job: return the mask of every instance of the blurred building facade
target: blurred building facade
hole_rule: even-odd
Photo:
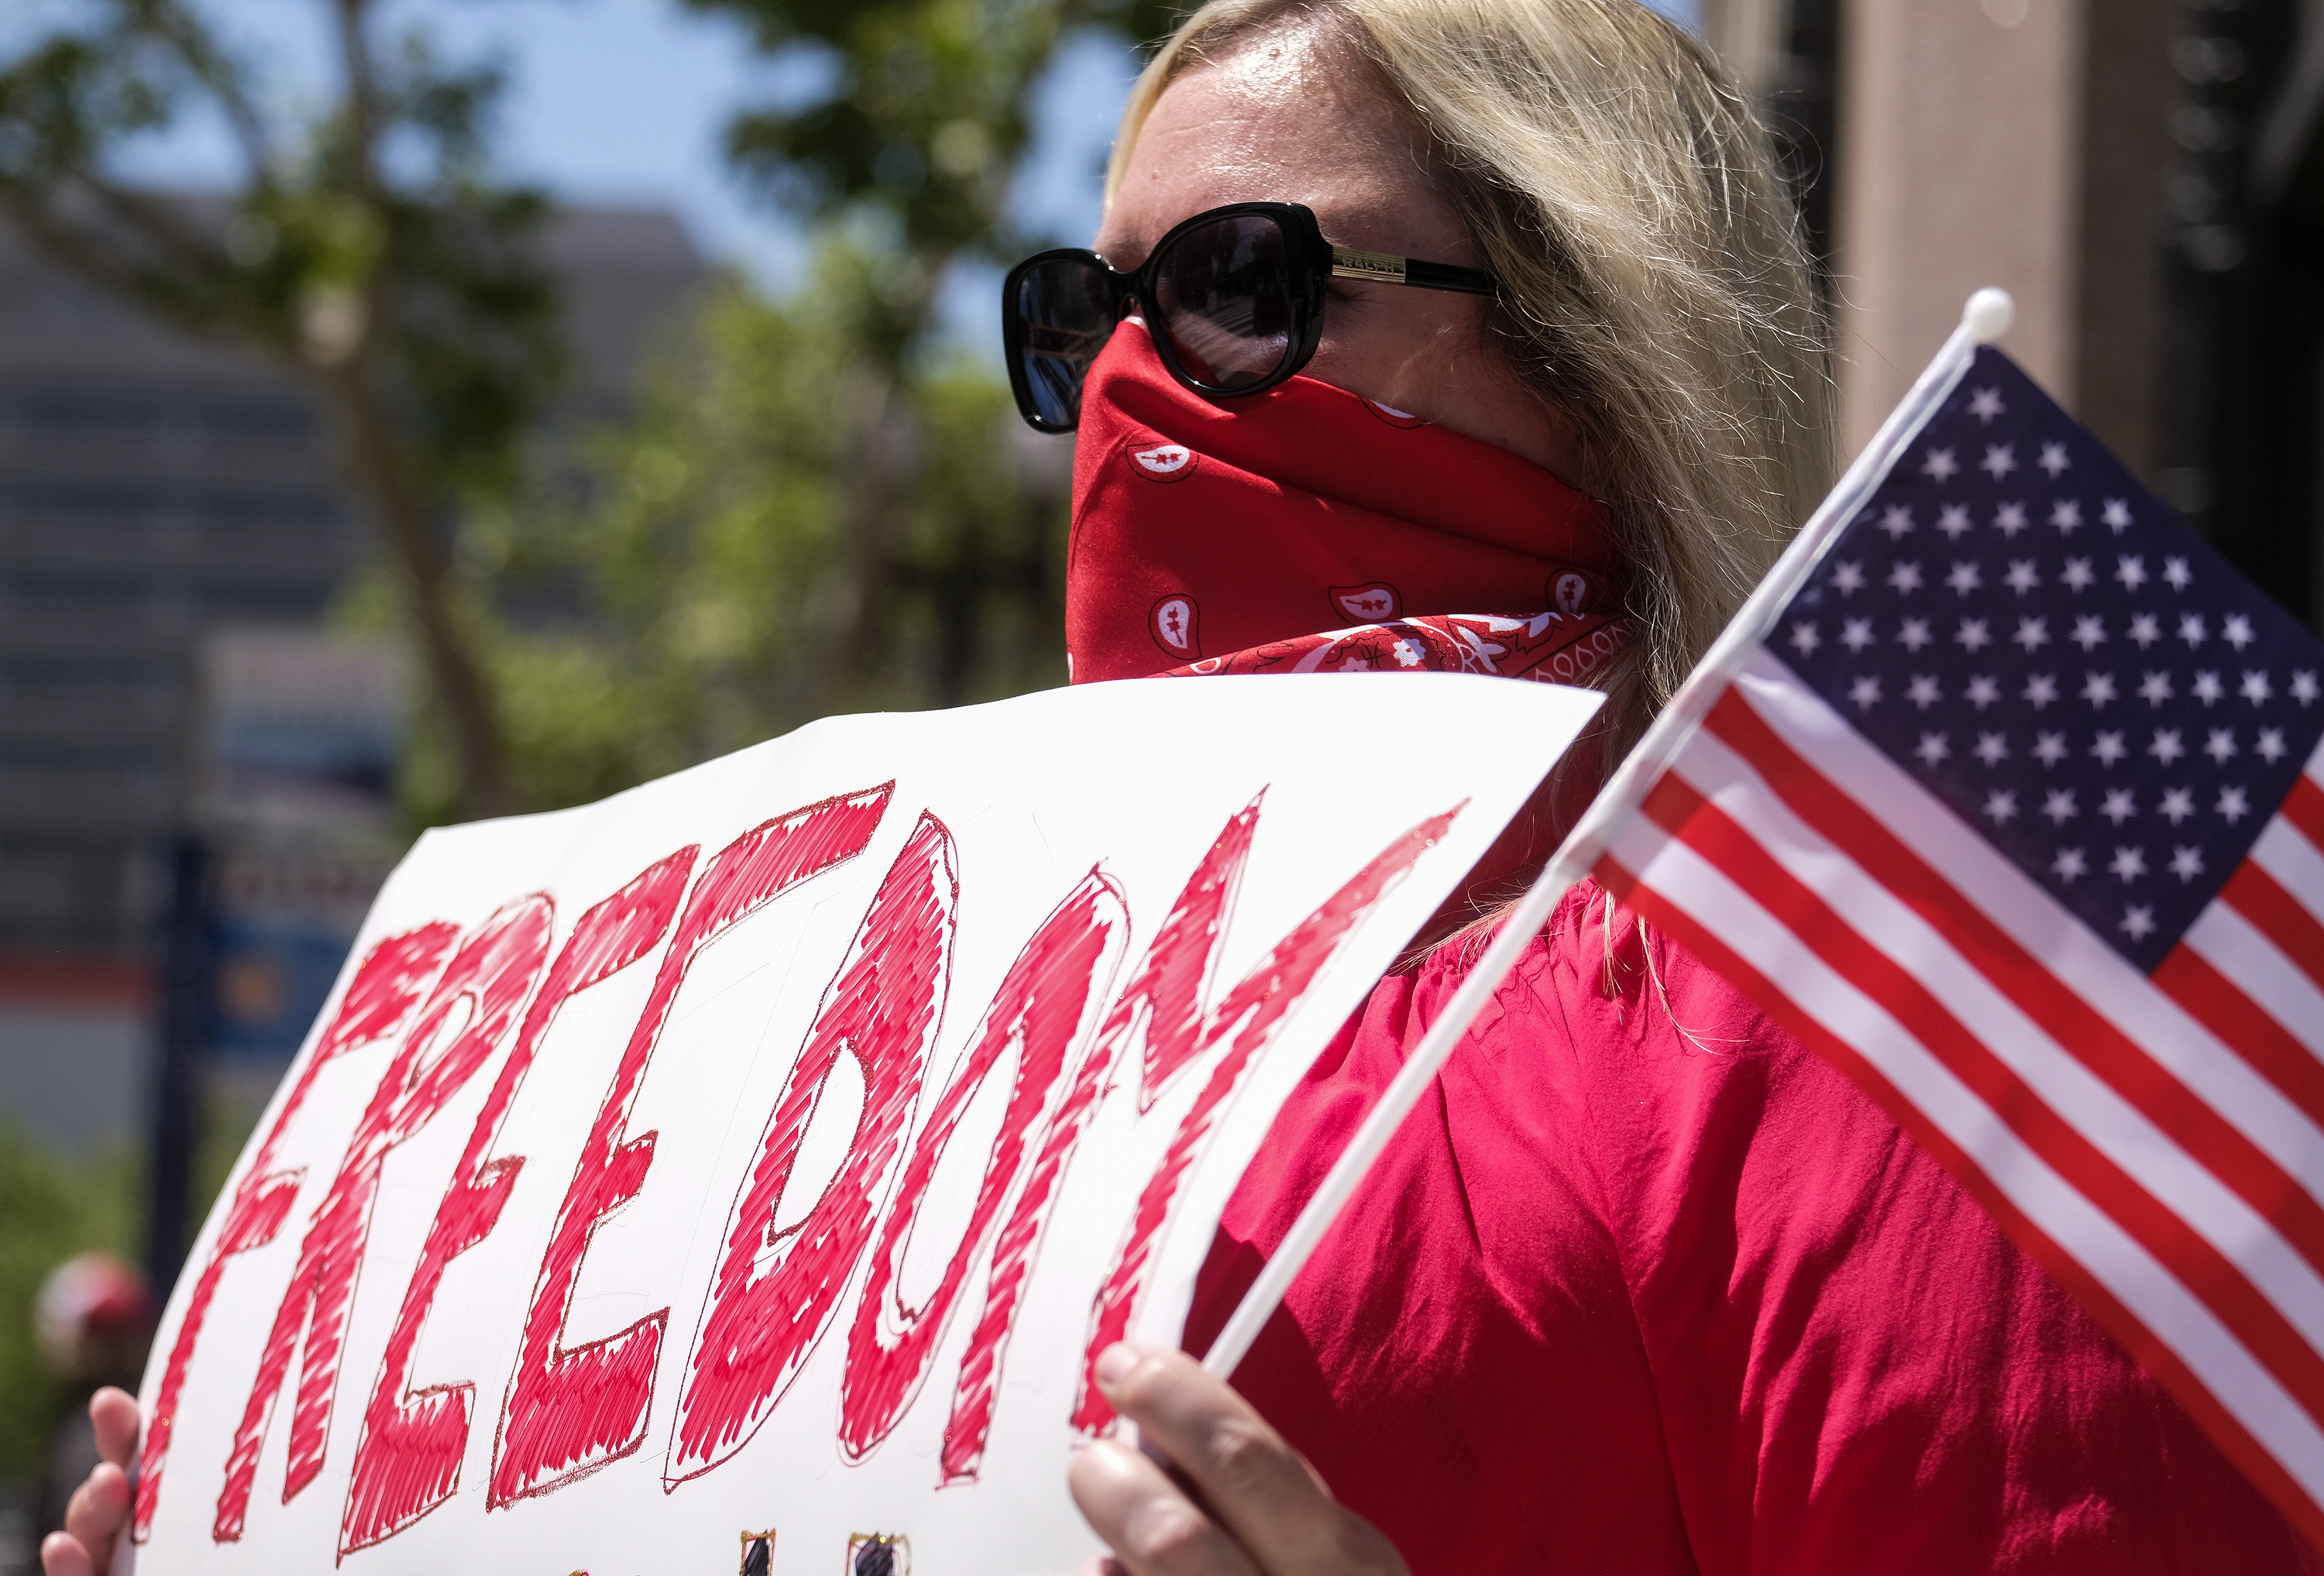
[[[241,351],[169,329],[65,273],[0,228],[0,1114],[67,1147],[128,1138],[137,1123],[152,1030],[152,963],[172,835],[187,824],[199,790],[201,656],[226,632],[310,629],[371,552],[369,531],[337,476],[322,417],[296,382]],[[705,277],[705,265],[673,217],[659,210],[575,209],[556,217],[543,243],[559,287],[574,373],[550,427],[568,429],[613,414],[627,401],[641,355]]]
[[[1786,140],[1829,282],[1839,360],[1841,453],[1858,451],[1955,323],[1968,292],[1986,283],[2010,289],[2019,310],[2006,349],[2287,608],[2324,628],[2324,0],[1704,0],[1702,30],[1764,103]]]

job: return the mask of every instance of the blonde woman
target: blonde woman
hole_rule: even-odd
[[[1605,684],[1617,696],[1598,747],[1474,878],[1468,918],[1503,894],[1698,654],[1826,482],[1821,358],[1794,229],[1750,111],[1685,35],[1629,0],[1223,0],[1196,12],[1146,71],[1126,116],[1098,247],[1030,259],[1010,277],[1005,325],[1020,406],[1037,427],[1079,432],[1067,631],[1076,678],[1348,667],[1457,667]],[[1074,1462],[1071,1488],[1120,1569],[1142,1576],[1327,1576],[1338,1572],[2289,1572],[2319,1568],[2280,1518],[2165,1396],[1886,1115],[1685,954],[1587,888],[1561,908],[1226,1387],[1180,1352],[1109,1347],[1096,1387],[1167,1461],[1101,1440]],[[1226,1212],[1185,1336],[1202,1350],[1377,1092],[1456,985],[1471,950],[1453,943],[1385,981],[1293,1098]],[[129,1503],[125,1478],[102,1465],[42,1551],[49,1576],[107,1568]],[[92,1405],[100,1448],[116,1464],[134,1448],[135,1402],[110,1390]],[[1393,738],[1348,741],[1349,792],[1402,764]]]
[[[1607,735],[1475,880],[1468,916],[1505,892],[1675,684],[1826,484],[1823,365],[1794,226],[1752,112],[1684,33],[1630,0],[1219,0],[1194,14],[1143,74],[1124,118],[1096,251],[1044,253],[1010,275],[1003,319],[1020,407],[1037,428],[1078,431],[1067,619],[1075,679],[1331,668],[1457,668],[1596,682],[1615,691]],[[1880,1110],[1689,956],[1587,887],[1564,903],[1225,1387],[1180,1352],[1108,1348],[1094,1378],[1155,1455],[1102,1441],[1075,1461],[1071,1488],[1120,1568],[1142,1576],[1360,1571],[2288,1571],[2318,1568],[2282,1521],[2154,1384]],[[1474,950],[1453,942],[1386,981],[1306,1078],[1227,1209],[1185,1338],[1202,1351],[1361,1116],[1456,986]],[[1395,739],[1349,741],[1350,790],[1399,764]]]

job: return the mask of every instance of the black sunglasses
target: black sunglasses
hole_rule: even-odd
[[[1170,229],[1135,272],[1117,272],[1093,250],[1072,248],[1040,253],[1014,267],[1004,282],[1003,336],[1012,387],[1021,415],[1038,431],[1066,434],[1076,428],[1085,375],[1119,322],[1135,307],[1144,317],[1164,365],[1181,384],[1212,400],[1263,392],[1298,373],[1319,345],[1328,280],[1339,277],[1489,297],[1499,290],[1496,279],[1483,271],[1335,246],[1323,238],[1313,211],[1296,204],[1254,202],[1228,205],[1196,215]]]

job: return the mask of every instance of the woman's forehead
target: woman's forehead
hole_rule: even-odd
[[[1139,133],[1097,238],[1097,249],[1118,267],[1134,266],[1171,226],[1191,215],[1230,202],[1297,201],[1314,208],[1331,239],[1370,249],[1441,257],[1458,232],[1457,223],[1430,184],[1411,129],[1378,88],[1366,65],[1347,48],[1307,27],[1274,32],[1182,73],[1157,99]]]

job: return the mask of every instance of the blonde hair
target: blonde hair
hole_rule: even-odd
[[[1273,28],[1312,19],[1328,24],[1409,110],[1429,142],[1449,199],[1502,283],[1492,325],[1518,375],[1581,427],[1597,488],[1612,512],[1638,638],[1616,679],[1609,764],[1674,690],[1830,484],[1826,348],[1794,208],[1781,181],[1768,135],[1744,97],[1708,52],[1675,25],[1631,0],[1213,0],[1191,15],[1149,62],[1131,92],[1108,174],[1110,201],[1145,120],[1169,82],[1192,66]]]

